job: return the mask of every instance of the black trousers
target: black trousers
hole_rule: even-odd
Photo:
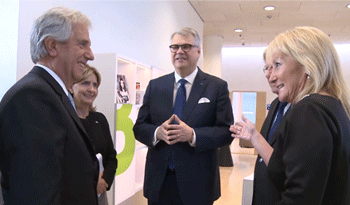
[[[176,175],[175,172],[168,169],[162,186],[160,192],[159,198],[157,202],[153,202],[149,200],[148,199],[148,204],[151,205],[184,205],[184,204],[181,200],[180,193],[179,195],[179,190],[176,179]]]
[[[177,184],[175,171],[172,171],[168,169],[162,186],[160,191],[159,198],[157,202],[155,202],[148,200],[148,205],[184,205],[186,204],[182,202],[179,192],[179,188]],[[214,203],[212,202],[208,204],[199,204],[202,205],[211,205]],[[194,204],[192,205],[196,205],[198,204]]]

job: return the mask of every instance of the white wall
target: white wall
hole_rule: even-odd
[[[349,88],[350,86],[350,44],[343,44],[341,45],[335,45],[335,47],[337,51],[338,52],[342,67],[345,80]]]
[[[224,47],[222,50],[222,78],[228,82],[228,86],[230,91],[266,91],[267,95],[267,103],[269,103],[277,96],[272,93],[266,80],[264,76],[263,71],[264,63],[262,54],[267,47]]]
[[[228,82],[228,86],[230,91],[266,91],[267,94],[266,101],[267,104],[271,103],[277,95],[272,93],[265,77],[262,70],[264,66],[263,53],[266,47],[229,47],[231,48],[224,47],[222,50],[222,78]],[[335,45],[337,51],[339,55],[342,66],[344,76],[347,83],[348,87],[350,86],[350,44],[345,44],[341,45]]]
[[[29,49],[29,35],[33,21],[45,11],[54,6],[63,6],[79,10],[89,16],[92,22],[92,29],[90,32],[90,38],[92,42],[92,49],[94,53],[116,53],[136,60],[143,63],[157,67],[164,70],[168,73],[174,70],[170,60],[170,52],[168,47],[170,44],[170,35],[175,31],[187,26],[192,27],[198,31],[201,37],[203,34],[203,23],[191,6],[188,1],[84,1],[24,1],[20,0],[20,6],[18,52],[18,69],[17,80],[24,75],[31,69],[33,64],[30,58]],[[198,63],[202,65],[202,57]]]
[[[10,87],[16,82],[17,60],[17,38],[18,28],[19,0],[13,0],[11,1],[0,1],[0,74],[0,101],[3,96]]]

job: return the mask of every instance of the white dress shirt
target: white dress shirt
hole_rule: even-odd
[[[65,85],[58,75],[53,71],[49,68],[45,66],[38,63],[35,66],[41,67],[42,68],[50,74],[57,82],[62,88],[66,95],[68,96],[68,91]]]
[[[186,102],[188,98],[191,91],[192,86],[196,76],[198,72],[198,68],[196,66],[196,69],[189,75],[184,78],[187,82],[185,85],[186,93]],[[174,103],[175,101],[177,91],[181,84],[179,81],[179,80],[183,78],[178,74],[177,74],[175,70],[174,74],[175,78],[174,86],[173,101]],[[196,141],[196,134],[194,130],[192,128],[193,134],[193,140],[191,144],[189,141],[189,144],[193,147],[195,147]],[[158,126],[154,133],[154,137],[153,144],[155,145],[160,141],[156,139],[156,134],[159,127]]]

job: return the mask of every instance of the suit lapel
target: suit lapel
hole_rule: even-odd
[[[164,113],[164,116],[170,116],[173,114],[174,96],[174,91],[175,81],[174,72],[167,75],[166,78],[163,78],[163,82],[156,86],[158,87],[165,92],[162,92],[162,98],[165,100],[161,100],[158,102],[160,106],[158,107],[162,107],[166,108],[163,110],[167,113]]]
[[[76,112],[70,103],[65,93],[61,87],[53,77],[43,69],[37,66],[35,66],[32,70],[31,72],[36,74],[39,75],[46,80],[60,97],[61,100],[63,104],[72,118],[73,118],[75,122],[83,133],[87,136],[87,134],[79,118],[76,113]]]
[[[271,128],[276,117],[278,107],[280,103],[279,100],[273,108],[275,109],[271,110],[273,114],[271,117],[271,119],[269,120],[270,124],[269,122],[269,127],[268,132],[269,132]],[[269,139],[270,146],[271,145],[273,145],[276,140],[277,139],[275,134],[273,134],[269,137],[272,139]],[[278,125],[275,131],[276,132],[278,128]]]
[[[165,89],[164,96],[166,100],[162,103],[165,103],[164,107],[169,111],[166,116],[171,116],[174,112],[174,95],[175,77],[175,73],[171,73],[165,80],[166,80],[164,83],[165,87],[163,88]]]
[[[293,107],[289,107],[286,113],[283,114],[285,115],[283,115],[279,124],[276,128],[275,132],[277,133],[280,128],[281,130],[281,126],[285,126],[286,119],[285,121],[285,119],[289,113],[292,108]],[[271,145],[275,144],[273,143],[277,140],[277,136],[279,136],[274,134],[272,136],[271,134],[271,139],[269,140]],[[277,105],[276,107],[278,107]],[[277,108],[276,109],[277,111]]]
[[[275,115],[279,102],[277,97],[271,104],[271,107],[265,120],[264,124],[262,128],[261,133],[265,138],[266,139],[268,135],[270,129],[274,120]]]
[[[198,72],[196,77],[194,81],[191,89],[190,94],[184,108],[183,113],[183,121],[187,121],[186,120],[198,103],[198,101],[202,95],[202,94],[207,86],[208,81],[207,83],[205,72],[204,74],[198,67]]]

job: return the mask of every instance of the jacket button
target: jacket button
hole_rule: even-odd
[[[263,162],[263,159],[261,158],[260,157],[259,162]]]

